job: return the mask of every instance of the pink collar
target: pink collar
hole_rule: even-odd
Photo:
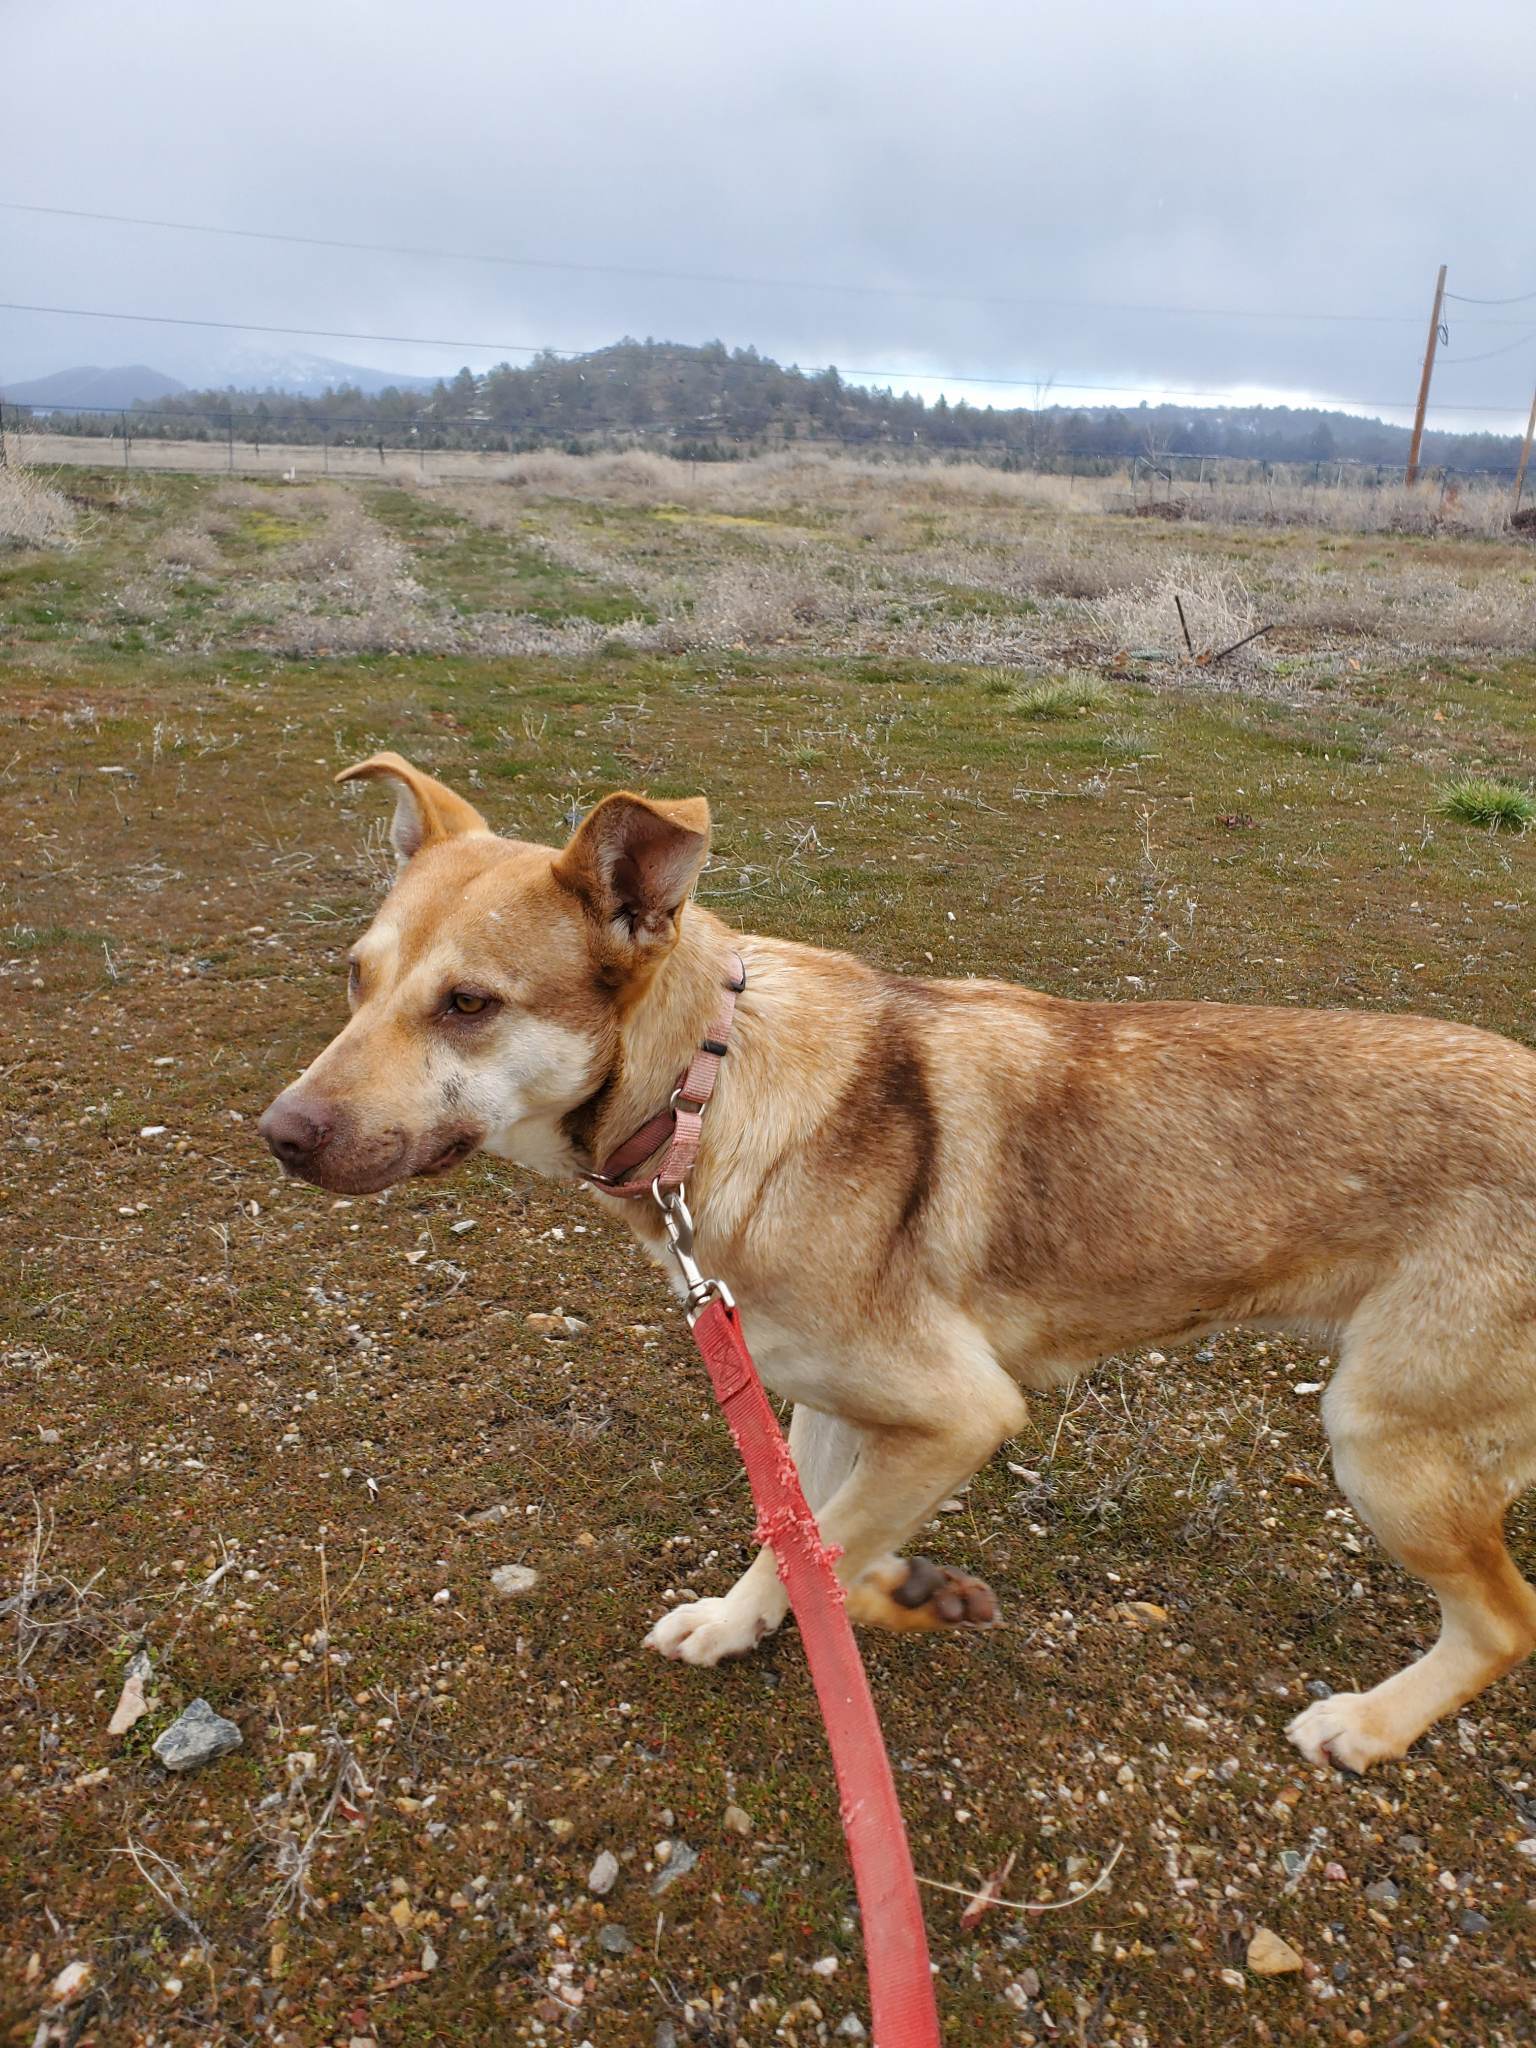
[[[721,1004],[709,1031],[674,1088],[668,1106],[629,1135],[594,1172],[582,1172],[581,1179],[605,1194],[632,1199],[658,1188],[664,1192],[682,1187],[696,1162],[704,1112],[712,1097],[722,1062],[726,1055],[738,998],[746,986],[746,968],[739,953],[727,956],[734,976],[724,984]],[[664,1143],[667,1149],[654,1171],[629,1180],[624,1177],[653,1156]]]

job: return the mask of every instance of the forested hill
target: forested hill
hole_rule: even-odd
[[[188,391],[136,408],[135,433],[223,436],[234,413],[236,434],[285,441],[407,442],[430,447],[653,446],[703,459],[800,442],[961,454],[1023,466],[1066,460],[1183,453],[1290,461],[1403,462],[1408,430],[1334,411],[1283,408],[1171,405],[1077,409],[1048,404],[1001,409],[921,398],[847,383],[834,368],[809,372],[779,365],[754,350],[627,339],[581,357],[538,356],[527,364],[459,374],[426,390],[388,388],[371,396],[349,385],[312,398],[281,392]],[[1513,467],[1520,447],[1515,436],[1432,433],[1426,437],[1425,461],[1465,469]],[[107,431],[111,424],[53,414],[51,430]]]

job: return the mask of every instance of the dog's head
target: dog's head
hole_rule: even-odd
[[[383,753],[345,771],[337,780],[388,778],[398,790],[391,835],[399,867],[396,882],[350,956],[350,1020],[312,1064],[266,1109],[260,1133],[287,1170],[334,1192],[372,1193],[408,1176],[443,1173],[482,1146],[528,1164],[559,1168],[559,1120],[594,1094],[614,1065],[621,1019],[676,943],[683,906],[707,855],[710,813],[702,797],[662,803],[624,792],[607,797],[589,814],[564,850],[498,838],[471,804],[394,753]]]

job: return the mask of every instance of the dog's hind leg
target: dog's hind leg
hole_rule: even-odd
[[[1415,1414],[1404,1399],[1406,1375],[1390,1361],[1347,1358],[1323,1405],[1340,1485],[1385,1549],[1432,1588],[1442,1610],[1440,1636],[1428,1653],[1366,1693],[1338,1693],[1309,1707],[1289,1725],[1290,1738],[1312,1762],[1330,1761],[1353,1772],[1401,1755],[1432,1723],[1451,1713],[1522,1661],[1536,1646],[1536,1590],[1521,1576],[1504,1542],[1504,1511],[1536,1471],[1536,1373],[1530,1402],[1507,1407],[1479,1402],[1477,1389],[1466,1389],[1464,1403],[1440,1381],[1439,1417],[1420,1395]],[[1490,1370],[1484,1379],[1509,1385],[1508,1376]]]
[[[772,1550],[766,1545],[726,1595],[691,1602],[664,1615],[645,1638],[646,1645],[671,1658],[707,1666],[749,1651],[781,1624],[789,1606]],[[813,1409],[802,1402],[794,1407],[787,1437],[807,1503],[817,1512],[837,1492],[856,1462],[863,1434],[857,1426]]]

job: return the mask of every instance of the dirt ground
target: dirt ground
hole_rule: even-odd
[[[3,1075],[0,1566],[0,2040],[34,2044],[797,2044],[863,2038],[862,1948],[820,1725],[792,1627],[740,1665],[704,1674],[640,1651],[650,1620],[679,1597],[723,1589],[748,1554],[748,1493],[662,1282],[582,1196],[490,1164],[350,1203],[284,1181],[254,1136],[255,1117],[343,1015],[343,956],[386,880],[379,793],[333,789],[336,768],[389,744],[460,784],[503,830],[549,841],[607,787],[710,793],[720,836],[703,894],[738,925],[851,948],[901,972],[1006,973],[1061,993],[1314,1002],[1421,1010],[1530,1035],[1536,835],[1491,837],[1435,815],[1453,774],[1536,772],[1530,648],[1393,640],[1382,579],[1423,573],[1519,608],[1524,570],[1504,543],[1433,536],[1346,559],[1371,632],[1294,618],[1268,667],[1139,660],[1050,591],[1002,590],[1033,639],[1010,661],[877,621],[757,613],[707,637],[616,632],[667,618],[666,580],[750,571],[784,507],[672,519],[529,487],[457,512],[426,494],[69,474],[80,522],[73,548],[0,554],[0,1071]],[[1288,2041],[1479,2048],[1536,2040],[1536,1796],[1530,1672],[1509,1678],[1396,1765],[1358,1782],[1305,1766],[1281,1733],[1312,1687],[1374,1682],[1428,1640],[1432,1602],[1379,1554],[1332,1485],[1315,1395],[1330,1366],[1310,1348],[1235,1334],[1198,1348],[1115,1359],[1066,1395],[1031,1399],[1030,1426],[940,1516],[924,1547],[1000,1591],[1005,1625],[969,1639],[863,1639],[923,1879],[964,1889],[1014,1856],[1004,1909],[961,1931],[962,1897],[925,1893],[947,2043],[1136,2048]],[[1023,561],[1092,563],[1129,546],[1241,575],[1255,537],[1004,504],[987,512]],[[151,1744],[196,1697],[239,1725],[241,1747],[181,1777],[160,1768]],[[856,550],[910,531],[899,480],[838,519],[824,590]],[[137,1650],[150,1654],[149,1712],[120,1738],[107,1725]],[[1244,1967],[1257,1926],[1295,1945],[1305,1969],[1266,1979]],[[956,551],[974,508],[936,505],[924,548]],[[477,651],[472,627],[491,608],[528,638]],[[1512,1517],[1515,1553],[1536,1570],[1530,1507]],[[537,1574],[515,1595],[491,1583],[508,1564]],[[644,546],[645,592],[613,565]]]

